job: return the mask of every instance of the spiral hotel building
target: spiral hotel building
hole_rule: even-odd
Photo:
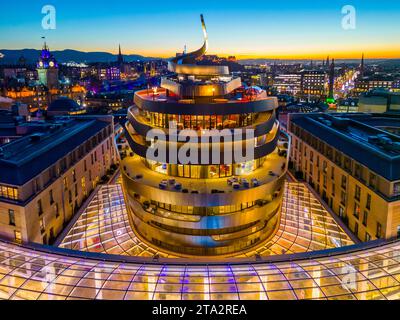
[[[132,153],[122,161],[123,182],[132,226],[138,236],[151,245],[185,256],[224,256],[247,250],[271,238],[279,226],[283,188],[288,159],[289,140],[282,135],[275,111],[278,106],[276,98],[267,97],[266,92],[254,86],[243,90],[241,79],[230,76],[229,67],[196,65],[196,60],[206,53],[208,45],[206,28],[202,17],[205,42],[202,48],[197,51],[179,56],[168,63],[171,75],[162,79],[161,87],[137,92],[135,96],[135,106],[129,110],[129,121],[126,125],[126,132]],[[215,135],[221,132],[234,137],[229,140],[210,141],[209,148],[204,149],[199,142],[209,129]],[[183,161],[181,155],[186,153],[187,145],[175,136],[191,130],[190,144],[192,152],[199,160]],[[157,139],[164,139],[165,150],[151,150],[155,144],[154,139],[149,139],[149,132],[163,133]],[[245,158],[245,162],[237,162],[234,150],[239,149],[241,156],[250,148],[244,145],[250,145],[252,157]],[[177,158],[170,154],[172,149],[177,151]],[[160,161],[155,155],[157,151],[164,160]],[[214,152],[211,158],[210,149]],[[214,150],[218,151],[215,158]]]

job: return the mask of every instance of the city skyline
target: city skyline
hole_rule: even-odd
[[[43,30],[41,22],[44,15],[40,13],[45,3],[30,3],[24,0],[17,3],[7,3],[4,8],[7,14],[0,24],[0,42],[3,49],[14,49],[37,48],[41,46],[42,36],[46,37],[52,50],[74,49],[87,52],[102,51],[117,54],[119,42],[125,54],[137,54],[145,56],[167,58],[173,56],[186,45],[189,51],[198,46],[199,31],[193,23],[197,18],[199,13],[204,13],[211,36],[209,53],[223,56],[234,55],[239,59],[325,59],[328,54],[338,59],[358,59],[362,51],[370,59],[383,58],[387,59],[400,58],[400,44],[392,43],[400,34],[400,24],[396,18],[400,13],[400,5],[385,0],[376,5],[370,1],[353,1],[352,5],[356,10],[356,29],[346,31],[342,26],[342,8],[344,4],[338,1],[316,5],[300,1],[288,1],[283,4],[256,2],[250,7],[243,3],[222,1],[217,3],[188,4],[181,6],[154,1],[150,4],[121,0],[117,6],[110,8],[103,5],[103,1],[98,2],[96,6],[84,3],[54,1],[52,5],[56,8],[57,26],[55,30]],[[26,13],[23,20],[18,16],[21,3],[26,7]],[[234,35],[229,38],[226,33]]]

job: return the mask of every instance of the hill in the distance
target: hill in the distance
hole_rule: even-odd
[[[52,53],[56,59],[60,63],[64,63],[73,61],[78,63],[105,62],[115,62],[117,59],[117,55],[105,52],[85,52],[74,50],[68,49],[61,51],[52,51]],[[40,55],[40,50],[31,49],[13,50],[4,49],[0,49],[0,58],[3,54],[3,56],[0,60],[0,64],[16,64],[22,55],[26,60],[28,64],[35,63]],[[155,58],[145,57],[139,55],[124,55],[125,61],[130,62],[139,60],[144,61],[149,60]]]

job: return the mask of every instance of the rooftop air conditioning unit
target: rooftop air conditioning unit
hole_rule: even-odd
[[[395,151],[400,151],[400,142],[394,142],[392,145],[392,150]]]
[[[368,142],[372,144],[375,144],[379,143],[379,137],[377,136],[369,136],[368,138]]]
[[[31,143],[32,142],[37,142],[41,140],[41,135],[39,134],[34,134],[30,136]]]
[[[333,117],[333,118],[332,122],[335,127],[339,128],[344,129],[348,127],[350,123],[350,120],[347,118],[343,118]]]

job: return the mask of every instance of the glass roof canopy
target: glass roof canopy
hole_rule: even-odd
[[[252,257],[256,255],[266,256],[305,252],[328,249],[355,244],[304,184],[292,183],[287,183],[283,203],[281,227],[272,240],[258,248],[240,255],[237,257]],[[147,245],[137,238],[130,227],[120,184],[103,186],[98,192],[62,241],[60,247],[68,249],[90,252],[145,257],[152,257],[156,255],[171,258],[175,257],[166,253],[158,251]]]
[[[238,260],[233,264],[190,264],[171,259],[170,264],[163,262],[153,262],[149,259],[103,255],[37,246],[31,247],[23,247],[0,241],[0,299],[154,299],[158,300],[171,299],[211,299],[215,300],[230,299],[353,299],[400,299],[400,243],[396,242],[390,244],[370,246],[362,245],[350,248],[335,249],[349,251],[339,254],[335,250],[316,253],[306,253],[291,256],[292,261],[285,261],[289,256],[282,256],[274,262],[270,260],[264,262]],[[352,282],[348,282],[349,269],[352,275]]]

